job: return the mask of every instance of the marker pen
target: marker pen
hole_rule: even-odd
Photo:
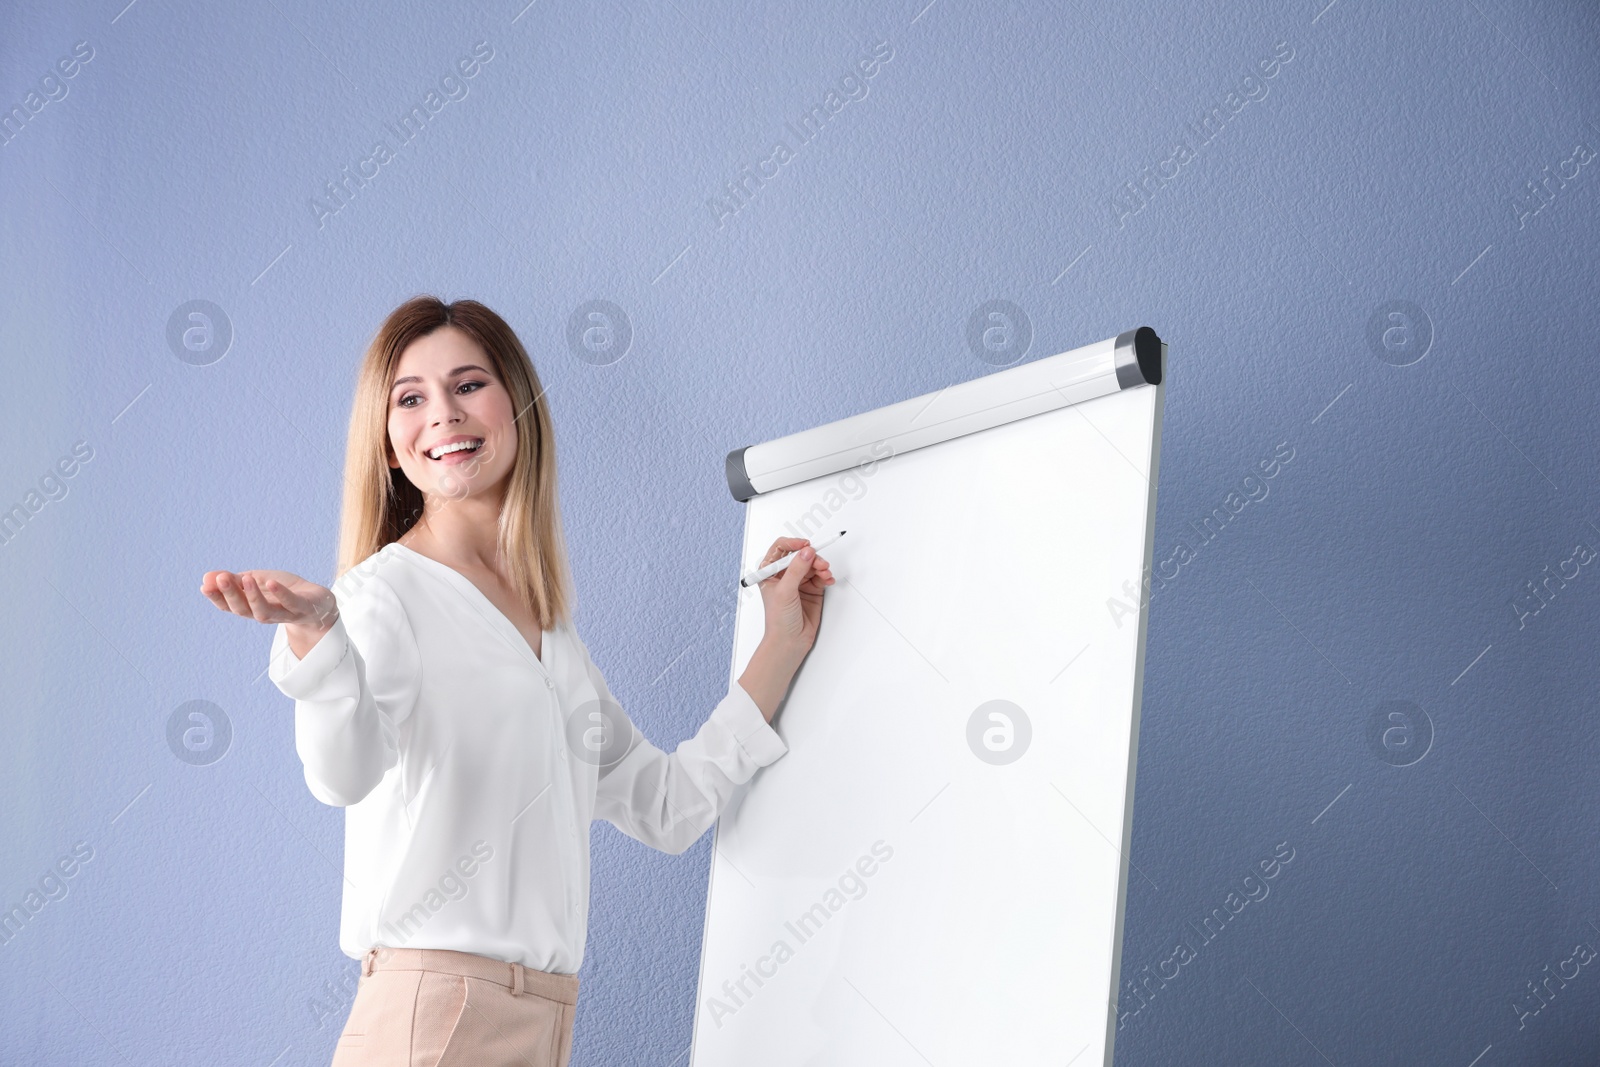
[[[797,557],[797,553],[790,553],[763,567],[747,572],[740,580],[741,587],[749,587],[757,584],[761,581],[786,569]],[[833,543],[843,536],[846,531],[842,530],[835,535],[823,541],[814,543],[809,546],[815,550]]]

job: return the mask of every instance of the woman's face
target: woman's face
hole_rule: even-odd
[[[401,354],[388,399],[389,466],[399,468],[426,497],[458,499],[494,490],[509,473],[515,457],[516,432],[510,396],[492,369],[492,361],[469,335],[453,326],[445,326],[411,343]],[[468,448],[443,454],[438,449],[465,440]]]

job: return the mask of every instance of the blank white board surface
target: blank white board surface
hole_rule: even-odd
[[[1144,384],[758,495],[748,502],[741,569],[756,567],[775,537],[847,535],[823,552],[834,572],[818,637],[774,722],[790,751],[740,790],[717,824],[690,1064],[694,1067],[926,1067],[1110,1064],[1126,885],[1147,605],[1141,593],[1152,549],[1163,386]],[[732,677],[741,674],[764,633],[759,590],[739,595]]]

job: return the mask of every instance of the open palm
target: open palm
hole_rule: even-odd
[[[287,571],[258,569],[235,573],[222,570],[209,572],[203,576],[201,590],[218,608],[259,622],[273,624],[281,623],[317,626],[330,625],[337,614],[337,600],[331,590]]]

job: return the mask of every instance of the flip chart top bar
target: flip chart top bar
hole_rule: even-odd
[[[1047,411],[1065,407],[1135,386],[1161,384],[1167,347],[1151,327],[1141,326],[1092,344],[993,373],[960,384],[728,453],[725,473],[734,499],[744,502],[757,495]]]

